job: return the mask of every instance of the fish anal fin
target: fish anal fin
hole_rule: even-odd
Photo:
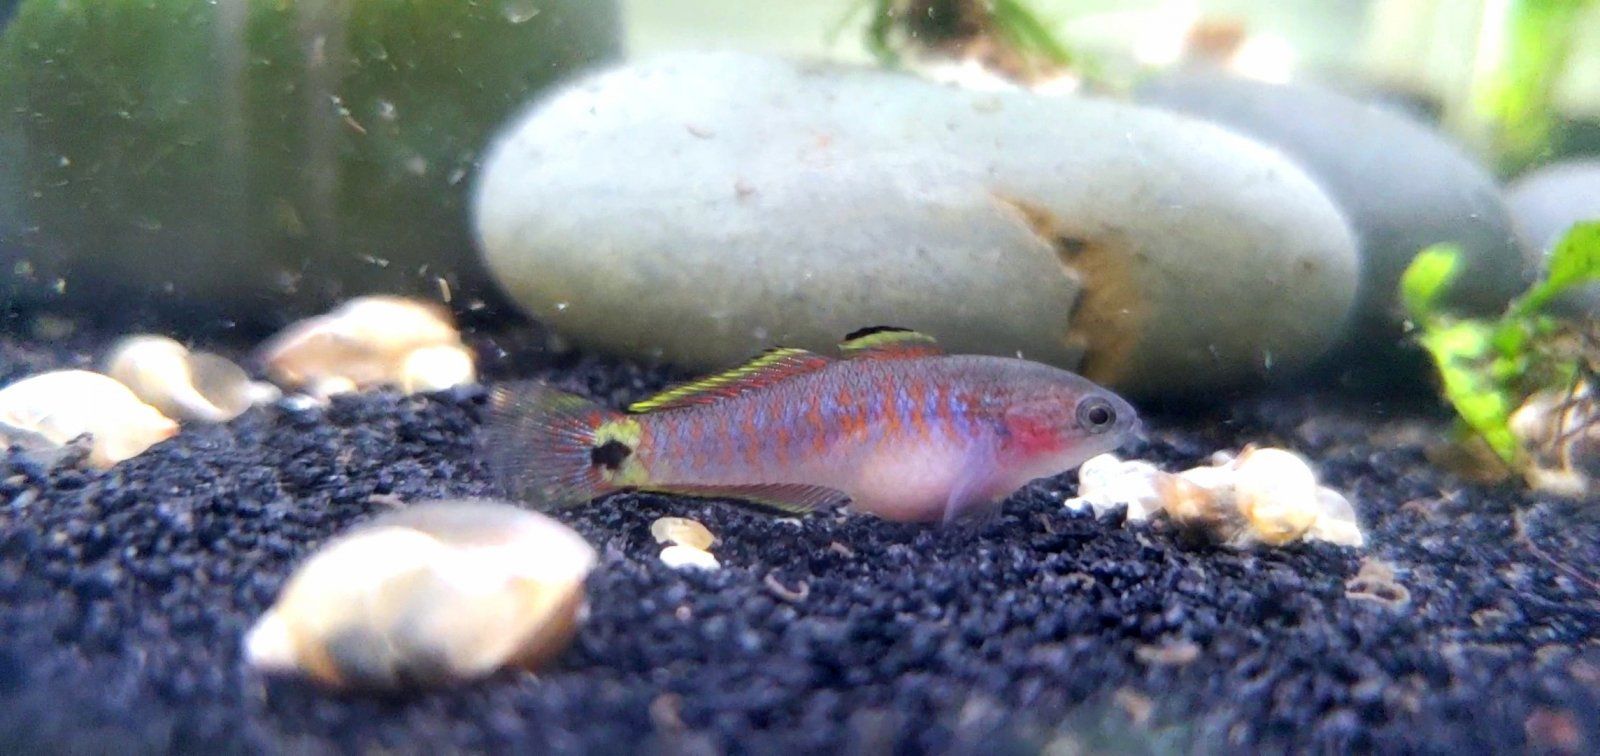
[[[793,377],[815,371],[833,362],[830,358],[799,348],[775,348],[736,368],[694,381],[669,388],[653,396],[630,405],[629,412],[639,414],[697,405],[712,404],[748,391],[767,387]]]
[[[907,359],[943,355],[943,351],[932,337],[909,329],[887,326],[876,326],[858,330],[847,335],[839,346],[840,352],[848,359]]]
[[[847,501],[848,497],[845,493],[831,488],[801,484],[751,484],[747,485],[678,485],[663,487],[650,486],[646,490],[651,492],[704,498],[737,500],[751,504],[762,511],[786,515],[800,515],[835,507]]]

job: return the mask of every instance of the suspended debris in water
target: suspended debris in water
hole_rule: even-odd
[[[331,687],[390,690],[471,680],[505,666],[534,668],[556,656],[574,637],[584,607],[584,579],[597,560],[595,552],[577,533],[552,518],[505,503],[488,500],[460,500],[420,504],[379,517],[328,543],[295,571],[276,600],[245,638],[245,655],[251,664],[266,671],[295,671]]]
[[[476,381],[473,354],[467,349],[446,310],[431,303],[393,296],[369,296],[352,300],[328,314],[300,321],[276,335],[261,348],[260,358],[275,382],[320,398],[387,385],[409,391],[433,391]]]
[[[20,380],[0,390],[0,439],[9,444],[40,450],[54,449],[86,434],[90,437],[88,463],[104,468],[142,453],[151,446],[174,435],[178,429],[177,423],[141,400],[125,385],[107,376],[84,370],[63,370],[39,374]]]
[[[172,418],[204,422],[227,422],[252,406],[277,400],[281,393],[272,385],[252,381],[244,370],[226,358],[205,352],[192,352],[176,340],[156,335],[135,335],[123,339],[114,346],[105,362],[107,374],[127,386],[140,399]]]

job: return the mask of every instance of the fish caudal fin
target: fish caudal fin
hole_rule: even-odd
[[[500,385],[491,391],[485,447],[489,469],[499,488],[508,496],[544,510],[578,505],[622,487],[614,482],[620,469],[629,463],[638,439],[636,422],[577,395],[566,393],[538,381]]]

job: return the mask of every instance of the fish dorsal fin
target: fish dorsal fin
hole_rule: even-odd
[[[830,358],[797,348],[773,348],[743,365],[725,372],[673,387],[631,405],[628,412],[638,414],[697,405],[712,404],[748,391],[766,387],[790,378],[817,370],[833,362]]]
[[[877,326],[858,330],[847,335],[838,348],[846,359],[904,359],[942,355],[943,351],[932,337],[909,329],[886,326]]]

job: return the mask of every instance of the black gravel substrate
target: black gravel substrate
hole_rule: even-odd
[[[1289,446],[1314,458],[1328,483],[1352,495],[1375,543],[1366,553],[1319,544],[1241,554],[1180,544],[1159,525],[1128,528],[1062,510],[1074,476],[1030,485],[989,522],[944,530],[833,516],[785,522],[710,504],[646,495],[623,495],[561,514],[603,552],[590,584],[591,616],[575,646],[545,674],[506,673],[464,689],[387,699],[327,694],[295,680],[265,679],[240,663],[240,638],[297,563],[340,530],[403,501],[488,493],[475,447],[481,392],[406,398],[387,393],[341,399],[324,411],[255,410],[225,427],[195,427],[108,472],[40,465],[12,451],[0,465],[0,752],[427,752],[456,751],[719,753],[892,752],[1017,753],[1256,751],[1586,752],[1600,747],[1600,516],[1594,506],[1460,484],[1426,463],[1416,429],[1439,418],[1387,418],[1338,397],[1254,400],[1203,418],[1146,418],[1151,437],[1132,451],[1174,469],[1249,441]],[[660,385],[666,375],[588,358],[553,361],[521,346],[491,359],[491,372],[534,372],[617,404]],[[718,535],[719,573],[675,572],[659,563],[648,523],[666,513],[698,518]],[[93,339],[74,350],[0,340],[0,377],[89,361]],[[1374,601],[1346,590],[1367,555],[1391,565],[1408,602]]]

